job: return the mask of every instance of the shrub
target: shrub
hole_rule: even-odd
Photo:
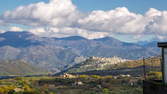
[[[11,91],[16,87],[12,86],[4,86],[0,87],[0,94],[6,94],[10,91]]]
[[[112,79],[114,77],[112,76],[105,76],[102,78],[107,79]]]
[[[158,80],[162,79],[162,72],[151,72],[149,73],[148,74],[148,79],[153,79],[156,80],[154,79]]]
[[[106,88],[103,89],[103,94],[110,94],[110,90]]]
[[[92,78],[100,79],[101,77],[102,76],[95,75],[91,75]]]
[[[79,75],[79,78],[89,78],[89,76],[87,75]]]

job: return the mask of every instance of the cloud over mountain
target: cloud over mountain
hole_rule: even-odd
[[[2,18],[5,22],[10,23],[22,24],[34,26],[61,26],[72,25],[72,24],[76,19],[77,13],[76,6],[73,5],[71,1],[72,0],[51,0],[47,3],[41,2],[33,4],[32,4],[25,6],[21,6],[12,11],[8,11],[3,14]]]
[[[79,22],[83,27],[91,30],[100,31],[104,31],[114,33],[141,33],[143,31],[144,27],[145,20],[144,22],[143,17],[143,16],[139,14],[137,14],[130,12],[129,11],[127,8],[123,7],[119,8],[117,8],[113,10],[108,11],[104,11],[100,10],[91,12],[88,16],[83,19],[80,19]]]
[[[109,35],[108,34],[107,32],[96,32],[85,29],[72,27],[67,27],[61,28],[51,27],[49,28],[38,28],[32,29],[29,31],[37,35],[45,37],[57,37],[61,38],[61,37],[76,36],[80,36],[90,39],[101,38]]]
[[[47,3],[43,2],[41,2],[19,7],[14,10],[10,11],[6,11],[0,18],[0,25],[3,21],[3,23],[12,24],[17,24],[26,25],[31,27],[32,28],[27,30],[30,31],[37,35],[51,37],[58,37],[71,36],[78,35],[89,38],[95,38],[107,36],[124,35],[128,35],[132,36],[133,39],[138,40],[144,38],[142,37],[152,36],[152,38],[167,39],[166,34],[167,36],[167,11],[162,11],[152,8],[151,8],[144,14],[139,14],[131,12],[125,7],[121,7],[114,9],[106,11],[100,10],[95,10],[89,13],[85,13],[81,12],[76,8],[78,7],[74,5],[71,0],[51,0]]]
[[[23,31],[23,29],[22,28],[13,26],[14,27],[10,27],[10,31]]]

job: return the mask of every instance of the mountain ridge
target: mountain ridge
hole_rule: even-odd
[[[70,66],[76,63],[75,58],[83,56],[84,57],[89,57],[93,56],[102,57],[111,57],[116,56],[127,59],[137,59],[143,56],[147,57],[151,56],[155,56],[159,54],[160,52],[159,48],[155,46],[146,46],[139,45],[135,43],[126,43],[111,37],[107,37],[96,39],[87,39],[83,37],[79,36],[74,36],[62,38],[58,38],[40,37],[30,33],[30,32],[25,31],[23,32],[9,32],[1,33],[0,36],[0,60],[24,60],[30,63],[35,66],[39,66],[47,69],[53,72],[58,72],[62,70],[67,66]]]

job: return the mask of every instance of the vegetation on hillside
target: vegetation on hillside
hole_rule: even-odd
[[[84,75],[75,75],[72,77],[73,78],[60,76],[56,77],[39,77],[19,78],[4,80],[0,80],[0,94],[142,94],[142,87],[141,89],[142,83],[142,78],[127,77],[123,77],[115,78],[112,76],[106,76],[90,75],[92,76]]]
[[[143,74],[143,70],[144,66],[143,68],[144,65],[146,69],[146,72],[155,71],[160,71],[160,63],[161,58],[159,57],[151,57],[151,58],[136,60],[128,60],[123,62],[119,62],[114,64],[109,62],[102,62],[98,60],[98,61],[91,58],[90,58],[83,62],[79,64],[75,65],[64,72],[67,72],[65,73],[82,74],[94,74],[105,75],[103,74],[107,75],[109,74],[113,75],[124,74],[128,74],[128,73],[132,75],[140,74],[138,76]],[[110,61],[113,62],[115,61]]]
[[[29,75],[40,74],[47,73],[47,71],[41,68],[34,66],[29,63],[22,60],[18,60],[14,61],[6,60],[8,61],[0,61],[0,74],[1,76],[16,75]]]
[[[140,57],[144,56],[146,57],[159,55],[160,51],[161,50],[157,47],[156,42],[153,43],[154,45],[148,43],[145,45],[139,45],[135,43],[128,43],[120,41],[111,37],[107,37],[98,39],[95,39],[89,40],[82,37],[76,36],[68,37],[64,38],[40,37],[33,34],[29,32],[6,32],[0,34],[0,60],[16,60],[18,59],[25,60],[32,63],[35,66],[45,67],[47,69],[54,72],[58,72],[64,69],[64,67],[65,67],[74,63],[79,63],[73,61],[79,56],[89,57],[92,56],[105,57],[109,57],[118,56],[122,58],[133,59],[137,59]]]

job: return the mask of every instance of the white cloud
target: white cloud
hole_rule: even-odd
[[[19,27],[13,26],[14,27],[10,27],[9,30],[10,31],[15,31],[13,32],[18,31],[23,31],[23,29]]]
[[[121,8],[117,8],[114,10],[107,11],[103,11],[99,10],[100,11],[94,11],[91,13],[86,17],[84,19],[80,19],[79,22],[81,25],[81,27],[86,28],[91,30],[100,31],[104,31],[112,33],[141,33],[144,29],[144,24],[145,22],[142,15],[129,12],[127,8],[123,7]]]
[[[122,34],[126,35],[127,34],[134,35],[134,39],[139,39],[148,35],[148,36],[153,35],[158,38],[163,38],[167,36],[167,11],[160,11],[153,8],[150,8],[144,15],[131,12],[126,8],[124,7],[120,7],[122,8],[117,8],[113,10],[107,11],[102,11],[100,10],[91,12],[88,16],[83,19],[80,19],[79,22],[81,27],[90,30],[105,32],[107,32],[111,34]],[[164,35],[165,33],[165,36]]]
[[[143,32],[144,31],[144,27],[146,22],[142,14],[137,14],[130,12],[129,11],[127,8],[123,7],[121,8],[116,8],[115,10],[105,11],[94,11],[89,15],[83,19],[79,20],[79,24],[80,23],[82,27],[92,30],[99,31],[103,31],[108,32],[112,34],[114,33],[129,34],[139,34]]]
[[[113,36],[117,34],[128,35],[132,35],[134,40],[140,39],[148,35],[152,35],[155,37],[163,39],[167,39],[167,25],[166,27],[167,21],[167,11],[160,11],[156,9],[152,8],[151,8],[144,14],[139,14],[131,12],[125,7],[121,7],[107,11],[100,10],[96,10],[89,13],[82,13],[77,10],[77,7],[73,4],[71,0],[50,0],[48,3],[42,2],[32,4],[24,6],[21,6],[12,11],[8,11],[3,14],[0,18],[0,24],[4,23],[13,24],[18,24],[30,26],[33,28],[28,31],[40,36],[54,37],[58,37],[73,36],[77,35],[92,39],[93,38],[95,38],[107,36]],[[21,29],[17,27],[10,28],[16,30],[21,31]]]
[[[64,26],[69,26],[73,24],[77,18],[77,17],[79,14],[77,10],[76,11],[76,6],[72,4],[71,0],[51,0],[47,3],[41,2],[33,4],[32,4],[25,6],[21,6],[12,11],[8,11],[6,12],[2,15],[2,19],[6,21],[4,22],[11,23],[22,24],[26,25],[37,26],[57,26],[55,27]]]
[[[0,30],[0,33],[4,33],[5,31],[4,30]]]
[[[163,12],[153,9],[155,10],[151,9],[149,10],[151,11],[147,12],[147,14],[149,18],[151,14],[152,19],[150,21],[147,26],[147,30],[153,33],[155,33],[159,35],[163,35],[166,34],[167,36],[167,11],[161,11]],[[153,11],[155,12],[152,12]]]
[[[4,24],[3,23],[2,19],[1,21],[0,19],[0,25]]]
[[[29,31],[39,36],[46,37],[59,37],[59,38],[63,37],[76,36],[80,36],[90,39],[101,38],[109,35],[108,34],[107,32],[97,32],[89,31],[84,29],[76,28],[64,27],[66,28],[57,28],[51,27],[53,28],[38,28],[32,29]]]
[[[5,26],[7,24],[3,21],[4,20],[0,18],[0,24],[1,26]]]

